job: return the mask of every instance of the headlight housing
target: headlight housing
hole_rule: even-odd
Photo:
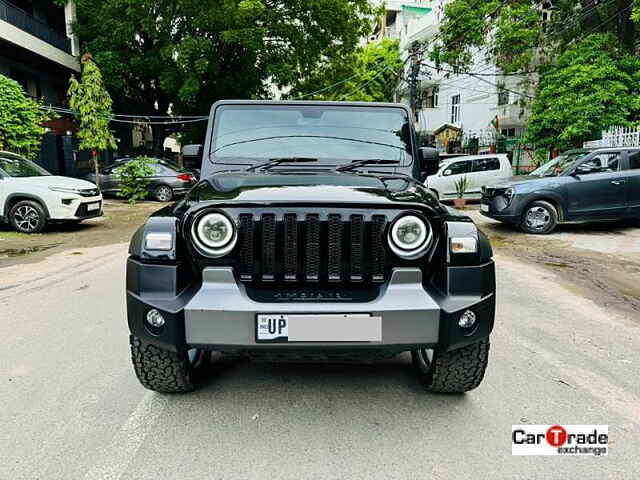
[[[504,190],[503,195],[506,199],[507,201],[507,205],[509,205],[513,199],[513,198],[515,195],[515,190],[513,187],[509,187]]]
[[[60,193],[73,194],[79,195],[81,194],[80,190],[76,188],[58,187],[49,187],[50,190],[53,191]]]
[[[204,214],[195,219],[192,225],[192,237],[195,244],[198,249],[203,255],[214,258],[222,257],[230,252],[235,246],[237,239],[237,231],[233,223],[226,215],[216,212]]]
[[[389,231],[389,245],[391,250],[398,256],[405,259],[415,259],[424,255],[431,244],[433,237],[433,232],[429,223],[416,215],[409,214],[398,218],[392,225]]]

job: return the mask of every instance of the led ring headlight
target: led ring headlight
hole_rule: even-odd
[[[414,215],[405,215],[396,220],[393,224],[389,232],[389,245],[391,250],[398,256],[405,259],[414,259],[418,258],[424,254],[431,243],[433,234],[429,223]]]
[[[205,255],[214,258],[222,257],[230,252],[235,246],[237,239],[237,233],[236,229],[228,217],[220,213],[208,213],[196,219],[193,224],[192,229],[192,237],[197,248]]]

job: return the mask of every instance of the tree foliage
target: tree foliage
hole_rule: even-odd
[[[373,101],[381,102],[393,101],[394,92],[403,63],[400,56],[399,41],[390,39],[385,39],[378,43],[373,43],[359,47],[352,53],[343,58],[335,59],[328,59],[320,64],[309,77],[291,94],[291,98],[302,97],[307,99],[324,100]],[[319,92],[313,95],[307,95],[314,92]]]
[[[101,72],[88,53],[82,57],[82,72],[80,82],[72,75],[68,92],[70,107],[78,113],[80,125],[77,134],[80,141],[80,149],[91,150],[93,164],[96,175],[96,182],[99,182],[97,151],[117,148],[116,141],[109,127],[112,114],[112,100],[103,83]]]
[[[540,145],[561,147],[575,145],[613,124],[624,124],[639,118],[636,98],[639,63],[635,60],[637,37],[635,21],[640,21],[640,0],[555,0],[551,1],[529,0],[453,0],[446,7],[440,36],[436,44],[431,46],[430,56],[438,65],[445,64],[457,71],[467,71],[473,68],[474,53],[482,52],[487,62],[494,63],[506,74],[536,70],[540,73],[527,135],[529,140]],[[528,100],[523,96],[523,104]]]
[[[120,183],[120,189],[118,196],[125,198],[132,204],[145,199],[149,192],[148,188],[150,183],[149,177],[153,174],[152,164],[157,163],[152,159],[145,156],[134,158],[134,159],[115,169],[114,172]]]
[[[15,81],[0,74],[0,150],[7,150],[24,155],[29,158],[34,158],[38,153],[42,137],[45,132],[42,123],[52,118],[52,114],[42,109],[41,103],[28,97],[21,86]]]
[[[109,127],[112,111],[112,100],[105,88],[100,70],[88,54],[82,58],[82,72],[80,82],[74,76],[70,78],[69,97],[69,103],[71,108],[79,113],[79,119],[80,125],[77,135],[80,141],[80,148],[99,151],[116,148],[115,139]]]
[[[579,146],[586,140],[593,139],[598,132],[611,126],[626,124],[630,118],[636,118],[640,112],[640,59],[623,51],[617,46],[614,38],[605,34],[593,34],[561,55],[557,61],[547,67],[542,75],[536,98],[533,104],[527,135],[533,141],[545,146],[554,145],[563,148]]]
[[[350,52],[370,29],[370,21],[376,10],[367,0],[221,0],[77,0],[78,22],[75,29],[83,45],[93,53],[104,74],[105,80],[119,111],[139,115],[206,114],[214,101],[225,98],[260,98],[268,95],[268,81],[280,86],[293,85],[313,71],[321,57],[338,58]],[[177,125],[153,125],[155,150],[160,150],[165,137],[179,129]]]

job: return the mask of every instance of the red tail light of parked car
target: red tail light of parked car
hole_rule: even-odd
[[[177,180],[178,179],[185,182],[190,182],[193,180],[193,176],[190,174],[181,174],[177,176]]]

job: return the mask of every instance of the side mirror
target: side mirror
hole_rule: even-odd
[[[440,158],[437,149],[428,147],[419,147],[419,153],[421,166],[421,170],[425,176],[429,176],[434,175],[438,172],[439,168],[439,164]]]
[[[450,176],[452,173],[452,171],[448,169],[443,172],[443,176]]]
[[[596,170],[590,166],[584,165],[580,165],[578,166],[577,166],[573,173],[574,176],[592,173]]]

